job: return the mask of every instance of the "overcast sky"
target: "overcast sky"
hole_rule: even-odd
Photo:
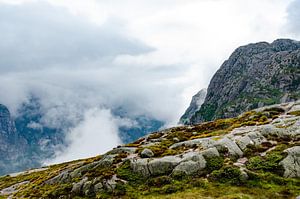
[[[271,42],[278,38],[300,39],[300,0],[108,0],[0,0],[0,28],[1,32],[0,53],[0,102],[8,106],[15,116],[21,103],[27,100],[31,94],[38,96],[41,100],[45,115],[43,119],[44,125],[59,126],[63,120],[75,121],[78,125],[66,135],[72,146],[56,159],[60,161],[94,155],[120,143],[118,136],[118,128],[123,125],[133,125],[134,121],[130,121],[130,116],[145,115],[164,121],[168,125],[175,125],[181,115],[187,107],[193,94],[202,88],[207,87],[213,74],[238,46],[260,41]],[[116,118],[110,111],[119,107],[127,110],[129,119]],[[79,146],[78,137],[82,139],[86,146],[73,153]]]

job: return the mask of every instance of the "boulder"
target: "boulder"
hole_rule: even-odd
[[[100,182],[94,185],[94,191],[95,193],[99,193],[103,191],[104,189],[102,188],[104,188],[102,183]]]
[[[88,180],[87,176],[86,178],[84,178],[80,181],[74,184],[73,185],[71,192],[76,195],[79,194],[77,195],[81,194],[83,185],[88,181]]]
[[[82,189],[83,194],[86,196],[91,196],[95,194],[94,189],[94,188],[91,181],[88,181],[84,183]]]
[[[173,156],[165,156],[165,157],[154,159],[149,162],[148,165],[149,170],[151,175],[155,176],[158,175],[163,175],[170,174],[175,167],[181,162],[181,159],[177,157]]]
[[[185,162],[181,162],[178,166],[177,165],[173,171],[172,175],[174,176],[183,175],[187,175],[202,174],[206,166],[206,162],[203,157],[203,161],[196,162],[191,160]]]
[[[151,151],[153,150],[151,150],[147,148],[145,149],[141,152],[141,157],[144,158],[150,158],[154,156],[154,153]]]
[[[226,137],[222,138],[222,139],[217,141],[217,145],[216,143],[215,145],[217,149],[220,148],[226,148],[228,149],[228,153],[232,156],[242,157],[243,156],[243,152],[241,150],[235,142]]]
[[[107,153],[112,154],[128,153],[131,154],[135,153],[135,152],[137,148],[138,147],[118,147],[120,148],[115,148],[109,152]]]
[[[170,149],[175,149],[184,145],[184,146],[191,147],[196,146],[194,145],[199,146],[200,146],[204,148],[208,148],[213,146],[216,142],[214,139],[214,137],[209,137],[211,138],[202,138],[190,140],[177,143],[174,144],[170,146]]]
[[[65,171],[64,171],[58,175],[50,179],[45,182],[47,184],[65,183],[69,182],[71,181],[71,177],[68,170],[67,170]]]
[[[267,141],[265,137],[260,133],[256,131],[252,132],[247,133],[247,135],[251,140],[254,144],[255,145],[259,145],[263,142],[266,142]]]
[[[283,166],[284,170],[284,174],[283,175],[284,177],[295,178],[299,178],[300,176],[300,146],[296,146],[285,150],[284,152],[285,152],[289,155],[279,163],[281,164],[279,165]]]
[[[193,152],[189,152],[182,155],[182,159],[181,162],[190,161],[190,160],[193,161],[197,162],[200,161],[205,161],[205,160],[200,152],[196,152],[192,151]]]
[[[246,136],[239,136],[235,138],[235,141],[237,145],[238,145],[241,150],[245,150],[246,149],[248,145],[254,144],[253,142],[248,135],[244,135]]]
[[[132,170],[136,173],[138,173],[144,176],[150,176],[150,172],[148,167],[148,163],[149,159],[131,159],[130,162],[130,166]]]
[[[217,149],[215,148],[217,147],[214,147],[201,151],[202,156],[205,158],[217,157],[220,156],[220,155]]]

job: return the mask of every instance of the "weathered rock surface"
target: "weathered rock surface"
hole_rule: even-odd
[[[189,106],[182,117],[181,117],[179,122],[183,124],[188,123],[190,123],[190,118],[199,110],[201,106],[204,102],[207,93],[207,89],[205,88],[206,89],[201,89],[197,94],[192,97],[192,100]]]
[[[300,98],[300,42],[286,39],[279,39],[272,43],[262,42],[248,45],[240,47],[233,52],[229,59],[224,62],[220,68],[215,74],[210,82],[205,100],[200,109],[196,113],[191,116],[187,114],[183,115],[186,124],[213,120],[219,118],[225,118],[234,117],[248,110],[272,104],[287,102],[296,100]]]
[[[280,163],[283,166],[284,170],[284,175],[285,177],[289,177],[293,178],[298,177],[299,179],[300,175],[300,146],[297,146],[290,148],[284,151],[289,155]]]
[[[146,148],[147,149],[144,149],[141,153],[141,157],[144,158],[149,158],[154,156],[154,154],[151,150]]]
[[[28,167],[24,167],[27,163],[30,167],[30,160],[27,159],[26,156],[28,145],[27,141],[17,132],[14,121],[11,117],[9,110],[5,106],[0,104],[0,175],[9,172],[15,172]]]

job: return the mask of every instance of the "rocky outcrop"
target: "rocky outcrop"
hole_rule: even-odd
[[[284,151],[285,152],[289,155],[283,160],[282,160],[280,164],[283,166],[284,170],[284,176],[287,177],[296,178],[296,177],[300,178],[300,146],[297,146],[290,148]]]
[[[9,110],[5,106],[0,104],[0,175],[9,172],[13,172],[24,169],[29,168],[23,165],[27,165],[30,161],[26,158],[26,154],[28,147],[27,141],[17,132],[14,121],[11,117]]]
[[[191,102],[189,106],[183,115],[180,119],[179,123],[183,124],[190,123],[190,118],[199,110],[201,106],[204,102],[207,93],[207,89],[205,88],[206,89],[201,89],[197,94],[193,96]]]
[[[262,42],[248,45],[240,47],[226,60],[215,74],[210,82],[205,100],[200,109],[194,114],[188,117],[184,116],[184,123],[187,124],[213,120],[219,118],[225,118],[234,117],[248,110],[272,104],[287,102],[296,100],[300,98],[300,42],[286,39],[279,39],[272,43]]]

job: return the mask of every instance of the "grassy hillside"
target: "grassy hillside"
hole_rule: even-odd
[[[0,177],[0,198],[150,198],[294,198],[300,194],[299,162],[300,153],[299,149],[300,143],[300,101],[296,103],[291,103],[262,108],[245,113],[235,118],[217,120],[196,125],[177,127],[153,133],[132,143],[115,148],[103,155],[87,159],[74,161],[11,175]],[[295,161],[291,165],[290,160]]]

